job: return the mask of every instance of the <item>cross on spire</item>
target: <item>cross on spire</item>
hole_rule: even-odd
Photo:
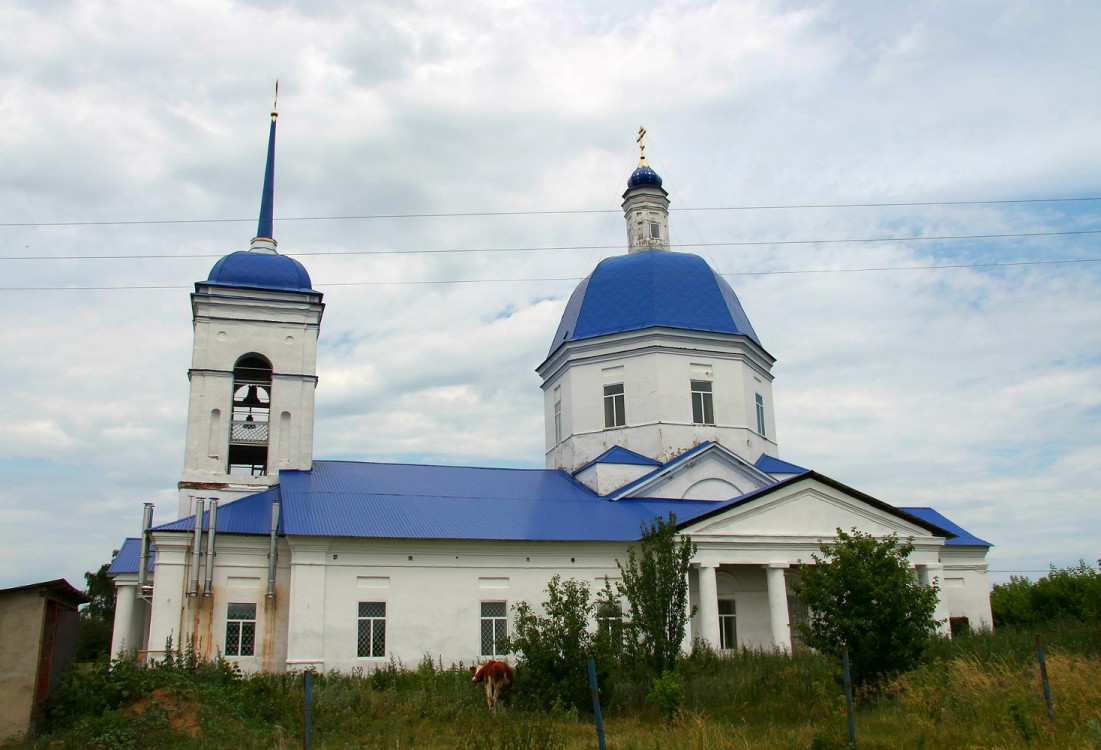
[[[638,165],[640,167],[644,167],[649,166],[645,156],[645,147],[644,138],[647,132],[644,126],[639,126],[639,134],[635,141],[639,144],[640,152],[640,161]]]

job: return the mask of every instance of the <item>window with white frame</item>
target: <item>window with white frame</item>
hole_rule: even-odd
[[[560,388],[555,388],[554,393],[554,407],[553,420],[555,436],[555,443],[556,445],[562,441],[562,411],[561,392]]]
[[[604,404],[605,428],[620,427],[626,425],[625,414],[625,399],[623,383],[604,385]]]
[[[618,603],[610,601],[598,601],[596,611],[597,637],[604,639],[604,642],[616,648],[621,648],[624,626],[623,621],[623,613],[621,607]]]
[[[701,380],[690,380],[693,417],[693,424],[715,425],[713,402],[713,382]]]
[[[734,598],[727,598],[718,599],[720,635],[720,648],[724,650],[731,650],[737,648],[736,606]]]
[[[660,224],[656,222],[650,222],[650,237],[655,240],[660,239]]]
[[[256,617],[257,605],[253,603],[229,603],[227,609],[226,634],[224,652],[225,656],[253,656],[255,651],[256,633]]]
[[[358,602],[358,611],[357,657],[380,658],[385,657],[386,649],[386,602]]]
[[[765,414],[764,397],[758,392],[755,396],[755,404],[757,423],[757,432],[764,437],[766,435],[765,422]]]
[[[481,618],[480,622],[481,642],[481,655],[486,656],[499,656],[507,653],[507,601],[482,601],[481,606]]]

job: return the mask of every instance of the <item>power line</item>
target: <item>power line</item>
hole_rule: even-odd
[[[669,248],[732,247],[823,244],[949,241],[1003,239],[1101,234],[1101,230],[1070,230],[1064,231],[1005,233],[964,235],[943,235],[935,236],[778,240],[683,243],[670,244]],[[583,245],[579,246],[552,246],[530,247],[417,249],[398,250],[390,249],[327,251],[284,253],[288,256],[305,258],[327,256],[391,255],[482,253],[594,250],[622,250],[622,245],[606,246]],[[191,259],[224,257],[225,253],[204,253],[200,254],[173,254],[139,255],[132,254],[13,256],[0,257],[0,261],[81,260],[102,260]]]
[[[1063,203],[1101,201],[1101,197],[1073,197],[1069,198],[1050,198],[986,200],[932,201],[863,203],[764,205],[669,208],[670,211],[698,212],[711,211],[789,210],[898,207],[915,207]],[[275,222],[317,221],[481,217],[595,214],[606,213],[619,213],[620,209],[574,209],[568,210],[456,212],[438,213],[376,214],[333,216],[307,216],[278,218]],[[208,218],[202,219],[125,220],[42,222],[0,222],[0,227],[64,227],[239,223],[256,222],[256,218]]]
[[[915,266],[893,266],[835,269],[823,269],[752,271],[721,273],[723,277],[847,273],[915,271],[1047,265],[1101,262],[1101,257],[1080,259],[1066,259]],[[565,277],[501,278],[385,281],[361,281],[316,283],[317,287],[374,286],[431,285],[492,283],[512,283],[581,281],[583,277]],[[192,285],[128,285],[124,286],[50,286],[28,287],[0,287],[0,291],[14,292],[25,291],[108,291],[131,290],[171,290],[190,289]]]

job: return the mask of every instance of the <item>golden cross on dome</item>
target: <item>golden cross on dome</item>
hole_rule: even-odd
[[[273,102],[273,106],[271,116],[274,121],[278,116],[277,107],[279,88],[278,78],[275,83],[275,93]]]
[[[647,132],[644,126],[640,125],[638,137],[637,136],[636,141],[639,145],[640,151],[640,158],[639,167],[643,167],[648,166],[645,156],[645,147],[644,138]]]

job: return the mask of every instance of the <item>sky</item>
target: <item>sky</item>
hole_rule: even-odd
[[[626,252],[621,195],[638,159],[636,131],[646,125],[646,156],[670,193],[672,249],[701,255],[732,284],[775,366],[774,401],[780,456],[898,506],[929,505],[991,544],[991,583],[1101,558],[1101,45],[1101,4],[1094,2],[462,2],[180,2],[0,1],[0,487],[0,588],[63,577],[78,585],[140,527],[142,502],[155,502],[159,521],[173,520],[182,459],[191,345],[190,292],[222,255],[248,248],[258,212],[274,81],[280,86],[275,205],[278,248],[304,263],[326,304],[319,348],[314,457],[492,466],[543,466],[542,392],[537,374],[571,290],[601,259]]]

